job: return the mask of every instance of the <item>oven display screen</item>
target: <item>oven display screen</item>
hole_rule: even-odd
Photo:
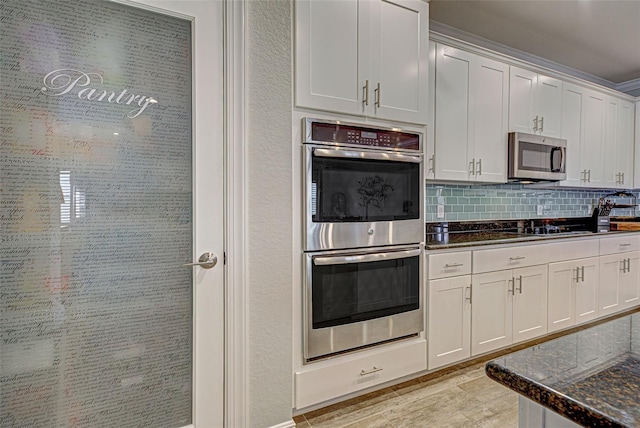
[[[378,137],[377,133],[373,132],[372,132],[365,131],[361,132],[361,137],[364,139],[377,139]]]

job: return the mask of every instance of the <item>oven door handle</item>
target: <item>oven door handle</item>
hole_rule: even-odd
[[[313,263],[318,266],[323,265],[333,265],[344,264],[361,263],[381,261],[405,258],[416,256],[418,256],[422,253],[420,249],[412,249],[410,250],[396,251],[392,252],[368,254],[343,256],[331,256],[329,257],[317,256],[313,258]]]
[[[361,159],[381,160],[388,161],[396,161],[414,163],[422,163],[422,155],[413,155],[397,153],[379,152],[371,152],[359,151],[345,150],[325,149],[317,148],[313,150],[313,155],[321,157],[338,158]]]

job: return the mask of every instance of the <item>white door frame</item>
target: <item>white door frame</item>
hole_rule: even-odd
[[[245,200],[247,182],[245,164],[246,153],[245,140],[245,8],[244,1],[232,0],[224,0],[225,44],[224,48],[225,64],[224,92],[225,132],[224,144],[225,148],[225,246],[227,259],[225,279],[225,427],[246,427],[248,422],[247,391],[247,365],[246,345],[247,335],[246,254],[246,233],[247,227]]]
[[[224,134],[223,143],[224,149],[224,243],[225,253],[222,257],[224,272],[225,319],[224,382],[224,427],[245,427],[248,421],[246,367],[247,314],[246,309],[246,225],[245,192],[246,182],[245,157],[246,148],[244,143],[245,129],[245,6],[243,0],[221,0],[223,4],[224,45],[223,49],[224,63],[224,80],[223,84],[224,98]],[[110,0],[140,8],[145,3],[154,0]]]

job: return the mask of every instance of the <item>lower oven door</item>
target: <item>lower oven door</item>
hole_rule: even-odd
[[[420,245],[405,247],[374,248],[358,251],[337,251],[306,254],[305,301],[305,357],[307,361],[373,344],[418,334],[424,329],[422,286],[423,272],[423,251]]]

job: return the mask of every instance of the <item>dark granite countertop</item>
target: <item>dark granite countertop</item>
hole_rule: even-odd
[[[436,250],[462,247],[479,246],[555,239],[579,237],[599,237],[629,233],[639,233],[635,231],[615,231],[596,233],[592,231],[589,222],[590,218],[576,218],[570,219],[516,220],[509,221],[473,222],[426,223],[426,242],[425,246],[427,250]],[[441,229],[446,223],[446,230]]]
[[[583,426],[616,427],[640,427],[640,313],[637,312],[587,329],[490,361],[486,366],[486,372],[489,377],[541,405]]]

